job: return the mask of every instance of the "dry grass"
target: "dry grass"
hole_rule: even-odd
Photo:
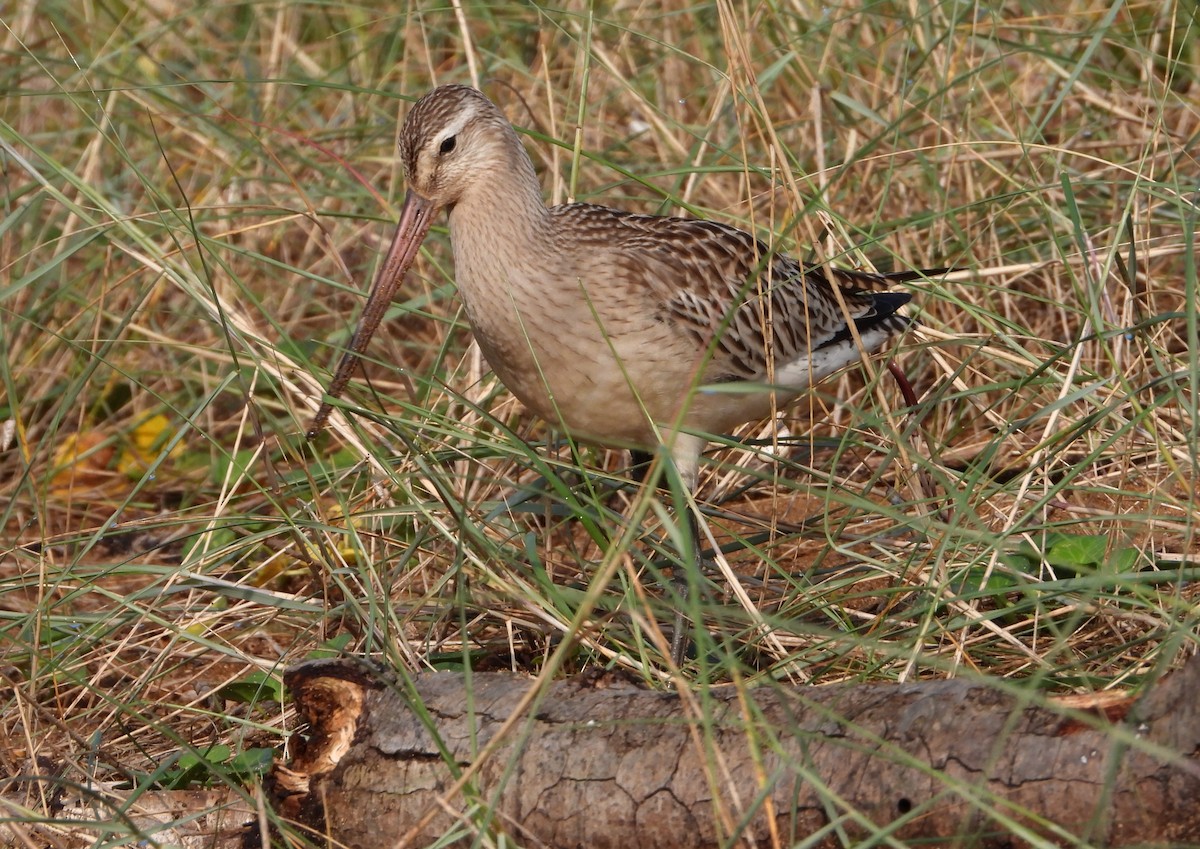
[[[826,383],[810,401],[711,458],[700,494],[728,569],[709,577],[699,664],[688,676],[718,681],[749,674],[829,682],[980,673],[1012,677],[1039,691],[1089,691],[1132,684],[1194,652],[1200,422],[1195,244],[1200,50],[1193,20],[1170,4],[1077,4],[1048,15],[1037,4],[939,5],[914,16],[907,6],[620,4],[601,14],[499,6],[398,13],[284,3],[195,9],[165,1],[120,7],[24,6],[0,13],[0,169],[0,451],[0,728],[0,771],[17,775],[39,761],[72,776],[146,783],[170,754],[220,741],[238,751],[281,744],[281,707],[221,689],[333,645],[417,669],[434,664],[538,668],[576,625],[582,647],[554,664],[621,664],[656,682],[667,678],[657,626],[671,616],[659,572],[674,556],[672,506],[650,490],[625,486],[623,452],[567,447],[524,413],[480,362],[455,298],[446,233],[435,232],[351,397],[356,409],[314,448],[301,436],[356,313],[404,187],[391,146],[409,100],[439,82],[479,82],[524,129],[550,199],[585,198],[646,212],[709,215],[753,229],[786,251],[857,266],[958,268],[913,293],[923,330],[905,340],[900,360],[922,399],[912,411],[875,368]]]

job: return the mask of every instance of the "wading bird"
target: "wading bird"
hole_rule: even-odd
[[[490,100],[475,88],[450,84],[433,89],[411,108],[400,133],[399,152],[409,185],[396,233],[328,392],[332,399],[341,394],[436,217],[447,210],[457,287],[479,347],[504,385],[533,412],[580,440],[652,450],[665,444],[685,485],[694,487],[706,437],[767,416],[812,384],[878,350],[910,323],[898,310],[911,299],[907,293],[870,290],[925,276],[925,271],[882,274],[804,266],[737,228],[710,221],[634,214],[584,202],[546,207],[532,162],[513,126]],[[687,645],[681,618],[676,623],[672,653],[681,662]],[[323,426],[332,408],[323,402],[308,433],[311,439]],[[689,510],[693,547],[698,547],[695,518]],[[708,387],[749,391],[704,391]]]

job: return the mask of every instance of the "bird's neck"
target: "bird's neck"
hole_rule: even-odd
[[[514,133],[508,156],[493,158],[494,164],[467,189],[448,213],[457,287],[475,336],[485,356],[507,387],[546,416],[552,412],[540,383],[540,371],[527,340],[531,322],[544,312],[543,294],[548,272],[556,266],[550,219],[533,166]]]
[[[457,243],[468,241],[485,245],[491,250],[503,250],[502,243],[529,238],[541,238],[548,214],[543,200],[541,186],[531,161],[515,132],[510,129],[502,145],[493,150],[492,155],[480,169],[487,172],[472,183],[449,212],[452,239]]]

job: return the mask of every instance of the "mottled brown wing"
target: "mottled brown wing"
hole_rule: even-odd
[[[711,350],[711,361],[705,375],[711,382],[764,381],[772,369],[808,356],[811,350],[847,335],[847,310],[852,321],[868,320],[875,309],[875,296],[863,287],[884,285],[891,277],[860,272],[804,268],[786,255],[771,255],[767,245],[742,230],[712,221],[640,215],[587,204],[573,204],[554,208],[554,215],[564,220],[562,230],[589,249],[601,248],[614,265],[612,274],[632,286],[645,287],[652,296],[629,299],[654,304],[660,318],[691,338],[699,350]],[[838,285],[845,307],[836,298],[830,278]]]
[[[819,270],[806,270],[787,255],[771,254],[767,245],[745,232],[716,222],[659,218],[645,223],[651,229],[660,231],[646,248],[661,251],[665,241],[674,242],[675,248],[663,252],[662,261],[684,262],[675,277],[676,285],[663,291],[662,314],[694,338],[705,349],[711,346],[712,358],[707,377],[714,382],[737,380],[764,381],[774,367],[793,362],[846,330],[848,317],[858,320],[872,310],[871,296],[855,287],[841,287],[845,308],[839,303],[825,274]],[[661,230],[671,235],[663,240]]]

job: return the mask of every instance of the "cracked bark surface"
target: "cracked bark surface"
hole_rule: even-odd
[[[887,827],[898,840],[934,839],[941,846],[1024,847],[1032,834],[1059,845],[1174,845],[1200,842],[1200,658],[1154,684],[1138,701],[1129,696],[1073,704],[1030,702],[1005,682],[945,681],[863,686],[712,688],[688,697],[642,689],[615,675],[552,682],[508,729],[487,758],[478,758],[536,683],[530,678],[502,673],[421,675],[407,688],[353,661],[316,661],[290,670],[287,684],[310,728],[290,765],[275,770],[273,788],[278,811],[349,847],[425,846],[453,831],[465,846],[480,829],[509,834],[517,845],[551,847],[712,847],[731,844],[837,846]]]

